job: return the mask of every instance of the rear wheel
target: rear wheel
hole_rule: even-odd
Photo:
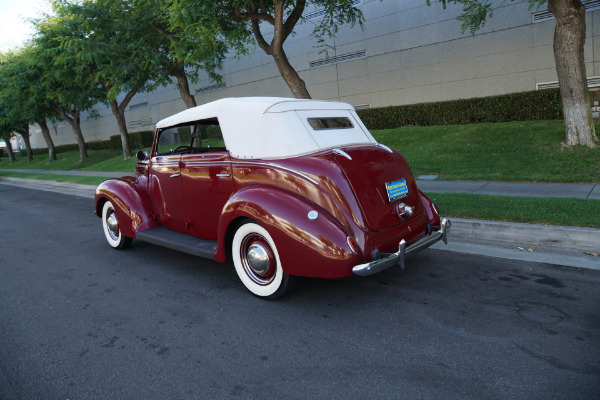
[[[234,235],[232,243],[232,258],[237,274],[242,282],[250,292],[259,297],[272,300],[281,297],[291,289],[296,278],[283,272],[276,246],[271,236],[263,227],[254,222],[246,222],[238,227]]]
[[[109,244],[116,249],[124,249],[130,246],[132,242],[132,238],[123,235],[119,227],[119,222],[112,203],[108,200],[104,205],[102,211],[102,219],[104,234]]]

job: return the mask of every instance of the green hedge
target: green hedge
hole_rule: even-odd
[[[129,133],[130,145],[133,151],[140,149],[150,149],[153,143],[154,133],[153,131],[142,131],[138,132]],[[121,135],[112,135],[109,140],[86,142],[87,149],[94,150],[115,150],[122,151]],[[71,151],[80,151],[77,143],[74,144],[60,145],[56,147],[56,154]],[[37,148],[32,150],[34,155],[44,155],[48,154],[48,148]]]
[[[153,143],[154,133],[153,131],[141,131],[137,132],[128,133],[129,137],[130,146],[133,150],[140,149],[146,149],[151,147]],[[112,149],[116,149],[122,152],[122,143],[120,134],[111,136],[109,141]]]
[[[496,96],[429,103],[416,104],[357,110],[358,115],[369,129],[391,129],[408,125],[422,126],[464,124],[487,122],[503,122],[521,120],[540,120],[563,119],[560,93],[558,89],[523,92]]]
[[[407,125],[422,126],[463,124],[487,122],[504,122],[520,120],[550,120],[563,118],[561,100],[559,89],[548,89],[479,98],[465,99],[440,102],[426,103],[357,110],[358,115],[369,129],[391,129]],[[153,141],[154,131],[141,131],[129,133],[130,143],[132,150],[151,148]],[[120,135],[112,135],[109,140],[92,142],[87,143],[88,149],[96,150],[113,149],[122,151]],[[178,129],[181,141],[186,142],[190,141],[190,134],[189,127],[183,127]],[[68,151],[78,151],[78,144],[56,146],[57,153]],[[218,128],[209,127],[202,137],[219,136]],[[34,154],[47,154],[47,148],[34,149]]]

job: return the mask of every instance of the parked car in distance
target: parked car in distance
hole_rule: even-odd
[[[226,98],[180,112],[157,123],[153,146],[150,153],[138,152],[137,176],[107,180],[98,186],[95,198],[95,212],[101,219],[106,240],[113,248],[123,249],[129,246],[134,238],[221,262],[231,260],[241,281],[250,292],[262,298],[275,299],[289,291],[297,277],[339,278],[354,275],[367,276],[396,265],[404,267],[405,259],[442,239],[446,243],[451,221],[441,218],[434,203],[418,189],[411,170],[400,153],[376,142],[351,106],[342,102],[257,97],[253,98]]]

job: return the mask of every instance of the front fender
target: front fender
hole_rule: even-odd
[[[120,178],[105,180],[97,187],[95,197],[95,214],[101,218],[102,208],[105,202],[109,200],[113,205],[119,221],[119,227],[124,235],[129,237],[134,238],[136,232],[152,228],[159,225],[154,218],[153,208],[147,192],[147,179],[145,176],[133,177],[128,176]]]
[[[326,278],[344,277],[352,275],[352,267],[360,263],[363,258],[361,254],[353,253],[348,242],[348,237],[353,235],[328,213],[306,199],[277,187],[265,185],[254,185],[246,188],[233,195],[224,208],[219,223],[219,243],[215,259],[219,261],[225,261],[225,249],[240,220],[247,218],[254,220],[266,229],[275,241],[284,272],[291,275]],[[308,220],[307,213],[312,210],[319,211],[317,220]]]

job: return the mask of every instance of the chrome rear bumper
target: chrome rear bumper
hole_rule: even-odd
[[[447,244],[447,234],[451,226],[451,221],[445,218],[441,222],[440,229],[414,243],[407,247],[404,238],[399,242],[399,249],[397,253],[388,254],[377,260],[355,266],[352,270],[355,275],[362,276],[366,276],[374,274],[391,267],[395,265],[400,265],[403,269],[405,265],[405,259],[429,247],[440,240]]]

